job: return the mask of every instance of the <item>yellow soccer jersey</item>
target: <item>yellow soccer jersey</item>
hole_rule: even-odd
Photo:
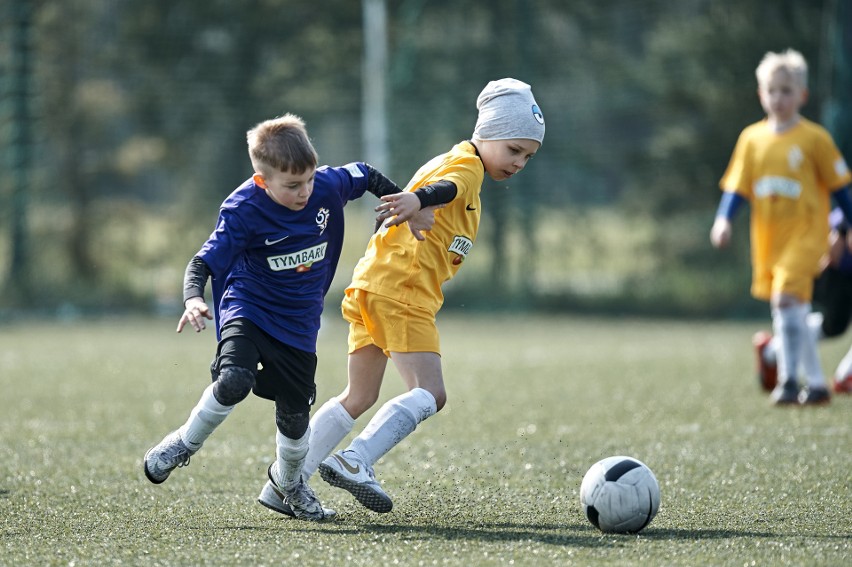
[[[829,227],[830,193],[851,182],[849,170],[828,132],[818,124],[802,118],[793,128],[781,133],[774,132],[764,120],[749,126],[742,131],[720,185],[723,190],[736,191],[751,203],[751,250],[753,270],[752,294],[758,298],[767,300],[773,290],[772,275],[782,273],[795,278],[812,278],[817,274],[820,259],[827,249]]]
[[[454,276],[475,242],[481,215],[480,192],[484,177],[484,167],[472,143],[465,141],[456,145],[448,152],[432,159],[418,170],[405,189],[409,191],[442,180],[454,182],[457,188],[457,195],[450,203],[435,212],[435,223],[430,231],[424,231],[425,241],[417,241],[406,225],[383,228],[372,236],[365,254],[356,266],[349,289],[359,289],[392,298],[406,304],[419,306],[435,315],[443,303],[442,284]]]

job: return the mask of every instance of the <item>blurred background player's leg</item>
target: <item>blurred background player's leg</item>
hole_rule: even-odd
[[[797,404],[799,391],[798,376],[798,370],[807,336],[806,316],[809,309],[805,304],[799,303],[776,307],[772,308],[773,331],[780,340],[777,356],[778,383],[771,393],[771,401],[776,405],[782,405]]]

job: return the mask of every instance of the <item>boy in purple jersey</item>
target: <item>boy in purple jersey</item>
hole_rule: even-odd
[[[211,368],[213,383],[207,387],[186,422],[146,453],[143,464],[146,477],[155,484],[163,483],[175,468],[185,466],[211,433],[250,392],[275,402],[276,459],[268,468],[269,485],[277,497],[260,500],[276,511],[302,519],[316,521],[334,517],[335,511],[324,508],[301,475],[308,448],[310,409],[315,397],[316,343],[324,297],[333,279],[342,246],[344,227],[343,206],[368,191],[379,197],[401,191],[397,185],[366,163],[352,163],[342,167],[317,167],[318,157],[300,117],[289,114],[259,123],[246,134],[254,175],[228,196],[222,204],[216,228],[187,266],[184,282],[184,312],[176,328],[179,333],[188,323],[198,332],[205,328],[205,319],[215,318],[218,346]],[[428,231],[434,218],[430,210],[408,223],[415,238],[423,239],[418,229]],[[214,314],[203,299],[207,279],[212,278]]]

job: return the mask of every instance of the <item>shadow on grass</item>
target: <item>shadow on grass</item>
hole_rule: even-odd
[[[805,539],[826,540],[835,540],[847,541],[852,535],[848,533],[828,534],[814,534],[798,531],[794,533],[784,532],[767,532],[724,530],[649,529],[641,533],[650,539],[667,540],[697,540],[745,538],[777,538],[782,537],[786,538],[793,537]]]
[[[644,538],[648,540],[708,540],[742,538],[761,538],[776,537],[780,534],[765,532],[730,530],[659,529],[649,528],[638,534],[604,534],[586,524],[524,524],[498,523],[466,528],[457,526],[446,527],[436,526],[389,525],[373,524],[364,525],[363,529],[373,532],[391,534],[402,534],[409,538],[440,538],[448,540],[476,540],[492,542],[507,541],[535,541],[545,544],[595,547],[604,544],[608,546],[621,542],[627,543],[638,538]]]
[[[487,542],[531,541],[555,546],[594,547],[601,545],[602,539],[606,539],[607,545],[612,545],[611,537],[604,534],[585,524],[526,524],[498,523],[464,527],[457,525],[447,526],[391,525],[370,524],[364,525],[363,529],[378,533],[393,534],[401,534],[406,538],[457,540],[475,540]]]
[[[736,530],[702,529],[655,529],[651,528],[642,532],[641,535],[649,539],[682,540],[707,540],[741,538],[768,538],[777,537],[786,534],[781,534],[769,532],[746,531]]]
[[[777,532],[727,529],[678,529],[649,527],[638,534],[605,534],[585,523],[545,524],[514,523],[508,522],[463,526],[458,524],[447,525],[395,524],[357,523],[353,525],[345,519],[317,523],[296,521],[282,516],[281,520],[290,529],[306,529],[312,532],[341,535],[354,535],[368,533],[392,535],[413,540],[477,541],[490,543],[531,541],[554,546],[595,547],[629,545],[639,539],[650,541],[704,541],[733,539],[776,538],[791,535]],[[232,525],[217,528],[224,530],[274,531],[280,528],[272,526]],[[847,539],[849,534],[813,535],[803,537],[825,540]]]
[[[579,525],[523,525],[501,524],[489,525],[485,524],[474,527],[463,527],[456,524],[451,526],[442,526],[367,524],[353,526],[344,521],[339,520],[326,523],[300,522],[282,518],[288,528],[299,529],[307,529],[313,532],[341,535],[343,534],[354,535],[367,533],[395,535],[408,539],[453,541],[458,540],[468,540],[486,542],[530,541],[552,545],[593,547],[599,545],[603,534]],[[269,526],[230,525],[213,528],[223,530],[249,530],[266,531],[279,529]],[[210,530],[209,526],[191,528]],[[578,536],[579,531],[586,532]]]

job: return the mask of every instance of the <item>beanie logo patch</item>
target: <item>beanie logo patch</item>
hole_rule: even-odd
[[[539,124],[544,125],[544,119],[543,114],[538,106],[538,105],[533,104],[535,105],[532,105],[532,112],[534,117]]]

